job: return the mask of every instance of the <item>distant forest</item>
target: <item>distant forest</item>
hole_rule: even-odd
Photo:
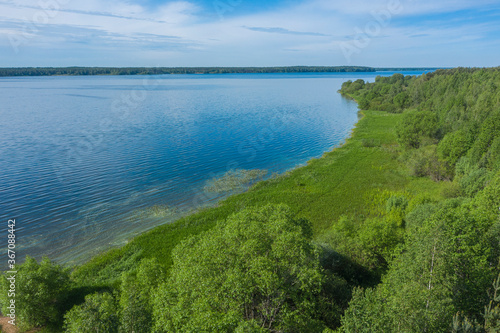
[[[17,76],[54,76],[69,75],[73,76],[78,75],[149,75],[172,74],[220,74],[243,73],[293,73],[316,72],[374,72],[378,70],[422,70],[422,68],[408,68],[388,69],[357,66],[291,66],[289,67],[149,67],[128,67],[124,68],[102,67],[35,67],[13,68],[0,68],[0,77]]]

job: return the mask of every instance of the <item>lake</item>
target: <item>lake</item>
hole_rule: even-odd
[[[105,249],[125,244],[131,237],[161,224],[170,222],[202,207],[211,205],[233,193],[244,191],[255,181],[271,177],[301,165],[340,144],[348,137],[358,118],[357,104],[337,94],[343,81],[361,79],[373,81],[376,75],[391,76],[393,72],[371,73],[264,74],[56,77],[0,78],[0,213],[6,231],[8,219],[16,219],[16,250],[18,258],[31,255],[37,258],[46,255],[61,262],[78,263]],[[413,76],[422,72],[402,72]]]

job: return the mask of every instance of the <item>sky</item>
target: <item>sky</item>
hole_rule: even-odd
[[[500,0],[250,0],[65,0],[0,0],[0,67],[87,66],[135,67],[226,66],[332,66],[353,65],[379,67],[491,67],[500,65]]]

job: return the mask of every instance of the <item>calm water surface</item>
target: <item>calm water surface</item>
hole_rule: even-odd
[[[310,158],[318,157],[343,141],[349,134],[357,120],[357,104],[341,97],[337,92],[343,81],[361,78],[373,81],[376,75],[392,75],[388,72],[374,73],[194,75],[0,78],[0,221],[6,234],[8,219],[16,218],[17,256],[31,255],[38,258],[45,255],[63,262],[79,262],[104,249],[122,244],[135,235],[160,224],[172,221],[201,206],[213,204],[237,190],[213,190],[213,180],[232,170],[267,170],[267,178],[273,173],[280,173],[303,164]]]

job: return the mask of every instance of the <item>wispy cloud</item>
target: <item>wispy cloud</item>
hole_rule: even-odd
[[[100,16],[130,20],[145,21],[155,22],[162,23],[166,23],[166,21],[152,19],[152,18],[143,17],[135,16],[131,16],[115,14],[109,12],[89,11],[73,9],[67,9],[61,8],[56,11],[64,13],[72,13],[85,15],[92,16]],[[9,2],[0,2],[0,4],[10,6],[16,8],[20,8],[36,10],[38,11],[43,10],[43,7],[30,5],[17,4]]]
[[[333,1],[329,0],[315,0],[314,5],[325,10],[330,10],[339,13],[344,13],[356,15],[368,15],[374,11],[386,9],[391,6],[397,6],[401,8],[400,15],[419,15],[437,13],[443,13],[476,8],[481,7],[498,7],[499,4],[497,0],[442,0],[438,1],[432,0],[421,0],[417,1],[413,0],[337,0]]]
[[[243,28],[250,30],[259,32],[272,33],[282,34],[289,35],[312,36],[321,37],[328,37],[332,35],[329,35],[320,33],[312,32],[305,32],[289,30],[284,28],[276,27],[272,27],[268,28],[264,27],[249,27],[243,26]]]
[[[423,34],[414,34],[407,36],[411,38],[427,37],[432,36],[429,34],[425,34],[425,33]]]
[[[238,2],[231,14],[221,19],[214,9],[213,0],[93,0],[79,1],[53,0],[61,5],[47,20],[38,20],[45,12],[40,3],[29,0],[0,0],[0,57],[2,66],[63,65],[102,65],[109,63],[119,66],[137,65],[194,66],[221,66],[310,65],[342,65],[347,63],[339,47],[340,43],[356,39],[377,21],[376,14],[387,10],[390,4],[398,3],[401,7],[371,40],[362,53],[353,55],[354,64],[381,66],[417,66],[492,65],[500,51],[499,23],[500,5],[497,0],[374,0],[319,0],[269,1],[258,10],[260,2]],[[9,42],[13,37],[22,39],[23,43],[16,54]]]

